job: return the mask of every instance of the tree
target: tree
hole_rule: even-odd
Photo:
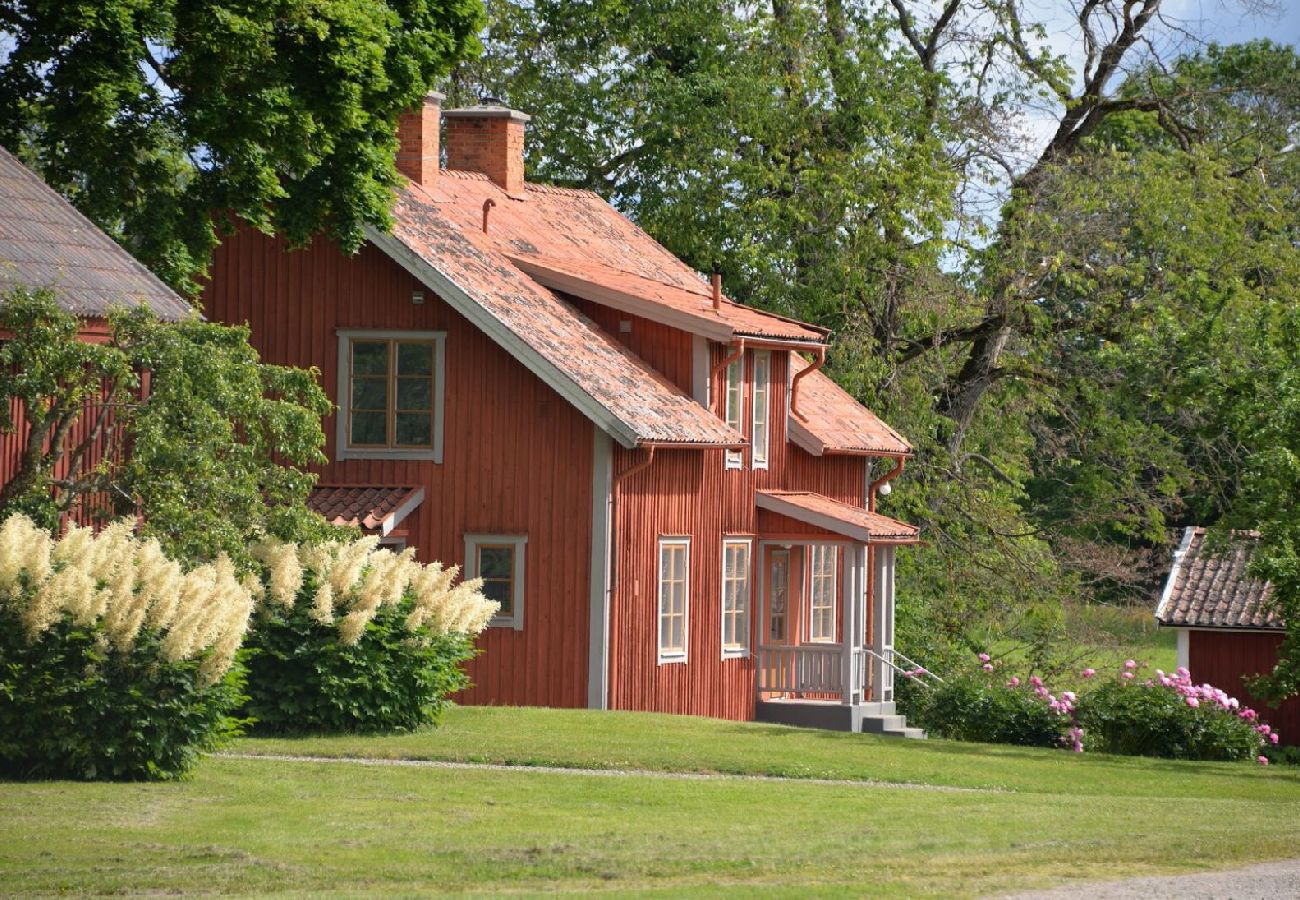
[[[0,329],[14,335],[0,346],[0,431],[19,434],[24,445],[19,469],[0,491],[0,516],[21,511],[53,531],[67,513],[96,522],[140,513],[145,534],[157,537],[172,558],[203,561],[222,553],[247,562],[249,542],[260,533],[291,539],[322,533],[325,523],[304,504],[315,477],[301,467],[324,461],[320,420],[332,407],[317,382],[318,372],[263,364],[248,343],[248,329],[206,323],[196,317],[177,323],[160,323],[145,311],[117,312],[111,316],[111,339],[104,344],[78,340],[76,319],[59,309],[48,293],[16,290],[0,302]],[[13,419],[14,407],[21,409],[22,422]]]
[[[349,251],[359,247],[365,224],[386,228],[395,185],[395,122],[400,111],[413,105],[451,64],[474,51],[482,14],[480,0],[193,0],[0,0],[0,142],[17,152],[83,212],[182,294],[196,295],[216,241],[217,213],[231,213],[260,229],[301,242],[325,230]]]

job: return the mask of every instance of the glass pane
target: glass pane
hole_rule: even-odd
[[[398,348],[397,375],[431,375],[433,370],[433,346],[428,344],[400,343]]]
[[[432,409],[432,381],[422,378],[401,378],[397,380],[396,408],[400,410],[427,410]]]
[[[378,410],[383,411],[387,409],[387,379],[375,378],[356,378],[352,384],[352,406],[354,410]]]
[[[500,604],[498,615],[507,616],[513,614],[513,596],[512,583],[507,580],[485,580],[481,589],[482,594],[488,599]]]
[[[386,414],[381,412],[367,412],[363,413],[352,413],[351,418],[351,443],[355,445],[382,445],[387,443],[386,428]]]
[[[669,619],[661,616],[660,623],[660,633],[659,640],[660,648],[664,650],[671,649],[670,641],[671,635],[671,627]]]
[[[354,375],[388,375],[388,342],[352,341],[352,371]]]
[[[680,616],[674,616],[672,620],[671,635],[671,646],[675,649],[681,650],[684,646],[684,639],[683,635],[684,621],[684,617]]]
[[[673,579],[684,583],[686,576],[686,552],[684,547],[675,547],[673,554]]]
[[[397,414],[396,418],[395,437],[396,444],[402,446],[429,446],[432,442],[432,419],[430,414],[422,413],[415,414]]]
[[[478,572],[479,576],[485,578],[510,578],[513,574],[513,548],[507,547],[480,547],[478,561],[479,565]]]

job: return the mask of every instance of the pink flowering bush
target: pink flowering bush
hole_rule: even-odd
[[[1256,711],[1242,707],[1238,701],[1210,684],[1194,684],[1187,669],[1181,668],[1171,675],[1157,670],[1154,677],[1146,680],[1126,679],[1106,680],[1089,692],[1079,706],[1078,720],[1085,733],[1087,746],[1100,752],[1196,760],[1255,760],[1278,740],[1269,725],[1260,723]],[[1133,669],[1127,666],[1122,675],[1133,675]]]
[[[1050,694],[1036,678],[1023,685],[1016,676],[1006,681],[995,676],[996,666],[986,658],[973,673],[945,676],[944,683],[930,682],[930,689],[911,692],[907,710],[908,720],[934,735],[956,740],[1029,746],[1056,747],[1069,738],[1071,703]]]

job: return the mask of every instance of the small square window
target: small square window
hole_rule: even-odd
[[[443,380],[442,353],[444,332],[391,332],[339,331],[339,434],[336,454],[339,459],[385,457],[441,461]]]
[[[489,624],[498,627],[523,628],[525,560],[526,537],[476,534],[465,536],[466,550],[465,579],[482,578],[481,591],[485,597],[499,604],[499,610]]]

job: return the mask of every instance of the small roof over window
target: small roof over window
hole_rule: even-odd
[[[335,525],[359,527],[368,533],[387,537],[413,511],[423,502],[425,495],[424,487],[414,486],[322,485],[313,489],[308,500],[309,507]]]
[[[756,504],[760,510],[766,510],[831,533],[866,543],[910,544],[919,542],[919,528],[877,513],[843,503],[814,492],[774,491],[757,491]]]

